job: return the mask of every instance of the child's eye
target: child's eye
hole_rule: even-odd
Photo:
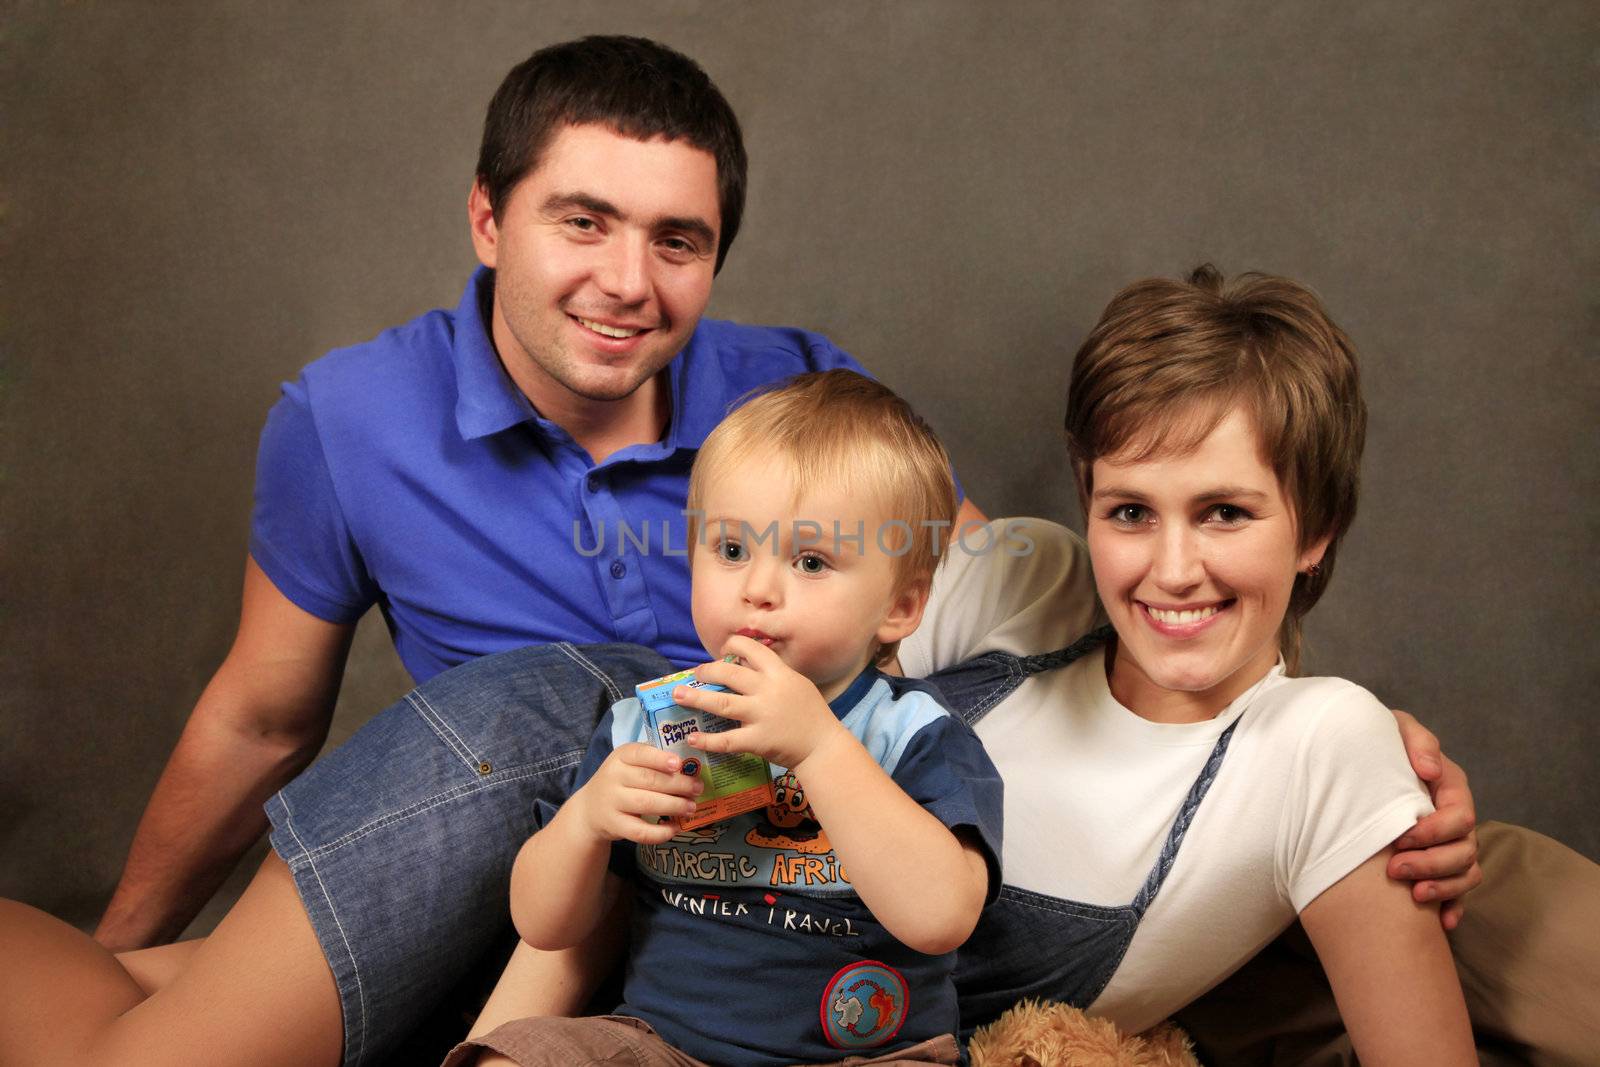
[[[747,558],[742,544],[737,541],[722,538],[715,546],[715,552],[722,560],[733,563],[742,562]]]
[[[826,572],[828,568],[827,561],[820,556],[812,555],[803,555],[796,560],[794,565],[801,573],[809,575],[817,575]]]
[[[1119,525],[1130,526],[1142,525],[1150,521],[1150,516],[1147,508],[1142,505],[1134,504],[1122,504],[1112,508],[1107,517],[1111,522]]]

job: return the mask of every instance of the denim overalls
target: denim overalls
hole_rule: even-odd
[[[1200,803],[1217,775],[1238,720],[1225,728],[1184,800],[1155,864],[1133,901],[1123,906],[1086,905],[1003,884],[998,899],[985,910],[971,939],[961,948],[955,979],[960,999],[963,1040],[1023,998],[1030,997],[1087,1008],[1101,993],[1118,967],[1143,916],[1163,884]],[[1106,642],[1114,632],[1106,626],[1055,652],[1027,657],[993,651],[933,674],[928,681],[938,686],[949,707],[972,726],[1032,675],[1064,667]]]

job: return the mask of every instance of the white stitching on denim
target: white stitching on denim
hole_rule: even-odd
[[[406,694],[406,700],[442,742],[454,752],[471,771],[478,772],[479,761],[466,749],[465,744],[453,730],[446,724],[418,689]]]
[[[614,702],[623,699],[624,695],[612,679],[595,664],[578,651],[576,647],[567,642],[557,642],[554,647],[566,655],[603,684],[612,698]]]
[[[555,757],[540,764],[516,768],[515,772],[497,773],[493,778],[476,781],[436,794],[413,805],[386,814],[308,852],[307,856],[329,853],[368,835],[375,831],[424,813],[434,808],[480,791],[519,782],[527,778],[576,765],[581,762],[582,751],[575,750],[560,757]]]
[[[278,795],[286,816],[286,828],[295,841],[318,884],[346,951],[355,981],[358,1005],[360,1016],[358,1050],[352,1060],[347,1049],[341,1062],[357,1067],[364,1055],[367,1015],[364,998],[364,989],[358,964],[330,894],[311,853],[300,838],[294,826],[294,818],[286,796],[281,791]]]

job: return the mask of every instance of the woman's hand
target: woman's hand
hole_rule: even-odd
[[[1403,744],[1415,773],[1426,783],[1437,811],[1425,817],[1395,842],[1395,853],[1387,863],[1388,876],[1398,881],[1412,881],[1411,894],[1416,902],[1441,901],[1440,920],[1445,930],[1455,930],[1465,912],[1463,897],[1483,882],[1483,873],[1477,861],[1476,814],[1467,778],[1461,767],[1443,755],[1437,737],[1407,712],[1394,710]]]

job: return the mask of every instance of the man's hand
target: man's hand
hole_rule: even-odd
[[[673,820],[693,814],[696,806],[694,799],[705,788],[698,778],[681,774],[682,759],[645,743],[629,743],[614,750],[586,784],[568,801],[583,828],[598,841],[628,840],[640,844],[664,844],[678,832]],[[654,822],[646,816],[657,816],[668,821]]]
[[[1482,883],[1483,873],[1477,861],[1476,815],[1465,771],[1442,753],[1437,737],[1407,712],[1394,710],[1407,754],[1415,772],[1427,785],[1437,811],[1421,819],[1395,842],[1396,851],[1387,864],[1388,876],[1399,881],[1413,881],[1412,895],[1415,902],[1441,901],[1440,920],[1446,930],[1455,930],[1465,912],[1463,896]]]
[[[678,686],[672,696],[680,705],[712,713],[741,723],[738,728],[714,734],[693,733],[685,741],[706,752],[750,752],[794,771],[827,739],[844,730],[814,683],[787,666],[777,654],[757,640],[737,635],[729,639],[723,653],[739,656],[743,663],[719,662],[705,664],[694,669],[698,680],[727,687],[725,692]]]

